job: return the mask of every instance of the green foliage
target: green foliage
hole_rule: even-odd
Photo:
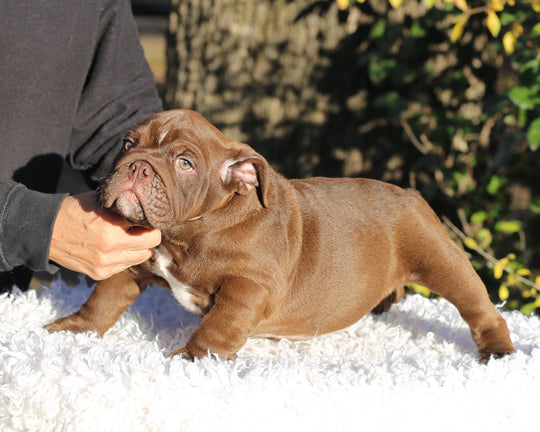
[[[391,19],[389,7],[385,13],[377,12],[368,1],[355,2],[338,0],[340,8],[355,7],[372,20],[363,49],[358,51],[358,64],[365,64],[371,92],[370,108],[384,113],[394,127],[401,126],[404,147],[413,143],[416,153],[404,152],[411,185],[418,188],[439,213],[448,215],[456,241],[463,244],[474,266],[487,284],[492,300],[506,302],[506,307],[530,314],[540,310],[540,176],[540,46],[539,1],[494,0],[490,1],[452,0],[443,2],[416,0],[417,6],[413,13],[410,1],[402,19]],[[398,0],[390,2],[393,8],[406,8]],[[417,292],[426,293],[423,287],[411,287]]]

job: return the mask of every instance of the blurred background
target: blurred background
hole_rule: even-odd
[[[257,0],[131,0],[145,53],[154,73],[157,87],[167,108],[188,108],[200,112],[231,138],[248,143],[265,156],[274,167],[288,177],[331,176],[373,177],[405,187],[416,187],[440,215],[450,235],[463,247],[488,287],[493,301],[529,314],[540,309],[540,95],[540,4],[539,0],[389,0]],[[413,290],[431,295],[424,287],[412,286]]]

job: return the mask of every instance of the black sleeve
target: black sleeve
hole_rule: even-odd
[[[121,139],[127,130],[137,125],[151,114],[161,111],[162,106],[156,90],[153,75],[145,59],[128,0],[108,0],[103,3],[100,19],[100,30],[96,44],[95,54],[82,92],[73,126],[69,158],[72,165],[76,168],[89,171],[92,179],[97,180],[108,173],[121,145]]]
[[[48,258],[51,237],[55,219],[60,206],[65,198],[65,195],[46,194],[27,189],[24,185],[13,182],[0,182],[0,271],[8,271],[22,264],[35,271],[45,271],[54,272],[58,268],[51,264]]]

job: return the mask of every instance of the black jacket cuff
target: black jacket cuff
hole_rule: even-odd
[[[4,270],[10,270],[15,267],[23,265],[35,271],[43,271],[54,272],[59,269],[49,261],[49,251],[53,228],[60,207],[67,194],[47,194],[30,190],[18,183],[10,192],[4,210],[3,219],[0,223],[0,267]]]

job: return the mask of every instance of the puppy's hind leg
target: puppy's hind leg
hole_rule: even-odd
[[[402,251],[413,276],[411,281],[426,286],[434,292],[441,295],[455,305],[463,318],[469,325],[472,337],[477,346],[482,363],[488,360],[491,356],[500,357],[514,351],[506,323],[490,300],[485,286],[466,256],[454,243],[444,230],[439,220],[426,204],[422,204],[415,209],[414,216],[409,215],[405,224],[405,239],[406,247]]]
[[[80,310],[64,318],[62,318],[44,327],[50,332],[54,332],[66,330],[77,333],[88,332],[96,332],[101,336],[113,325],[114,325],[122,313],[132,304],[142,291],[138,284],[135,282],[128,270],[127,270],[98,283],[95,289]]]

